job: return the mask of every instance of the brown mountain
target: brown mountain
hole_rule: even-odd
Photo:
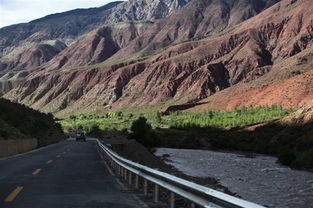
[[[44,68],[47,70],[53,70],[62,68],[66,69],[70,69],[74,67],[81,66],[87,66],[93,64],[99,63],[107,59],[119,50],[124,47],[132,40],[143,32],[152,22],[128,22],[105,26],[95,30],[85,35],[65,50],[64,50],[52,59]]]
[[[35,68],[49,61],[50,60],[57,54],[61,51],[66,48],[66,46],[63,42],[59,41],[53,41],[53,43],[47,44],[48,43],[42,44],[34,45],[30,47],[15,55],[13,55],[6,60],[0,61],[0,71],[4,72],[13,69],[21,70],[24,69]]]
[[[0,96],[22,81],[26,76],[34,74],[41,71],[44,64],[50,60],[65,48],[64,43],[70,47],[48,64],[46,68],[53,68],[83,66],[100,62],[106,59],[112,55],[118,50],[140,34],[145,30],[146,26],[159,19],[164,18],[181,8],[191,0],[134,0],[122,2],[120,1],[110,3],[101,7],[85,9],[77,9],[61,13],[54,14],[26,23],[8,26],[0,29]]]
[[[282,105],[287,108],[296,108],[313,99],[313,50],[311,48],[303,51],[295,56],[282,60],[271,68],[271,71],[265,75],[257,79],[247,83],[243,82],[232,87],[219,92],[214,95],[202,100],[202,104],[196,106],[191,108],[187,107],[189,111],[203,112],[212,109],[228,110],[244,106],[278,105]]]
[[[201,0],[194,0],[169,18],[164,19],[155,24],[151,27],[142,35],[137,38],[131,43],[116,54],[112,59],[131,56],[135,53],[140,51],[140,55],[145,55],[164,48],[170,45],[192,40],[193,39],[200,39],[217,34],[242,22],[247,19],[251,18],[265,9],[280,1],[281,0]]]
[[[238,1],[230,0],[226,1],[220,0],[206,1],[208,0],[195,0],[170,17],[160,21],[155,24],[151,22],[128,22],[104,27],[97,32],[93,31],[81,38],[48,64],[47,68],[51,69],[68,68],[99,63],[109,58],[114,55],[111,60],[125,59],[125,57],[133,57],[135,52],[142,50],[140,54],[144,55],[155,51],[175,43],[177,43],[214,34],[231,27],[253,16],[279,0],[272,1],[264,0],[242,0]],[[150,7],[161,6],[154,2]],[[94,50],[103,51],[98,54],[94,54]],[[101,37],[105,40],[106,44],[100,41]],[[172,9],[165,6],[163,9]],[[164,15],[164,12],[159,13]],[[91,45],[87,50],[88,45]]]
[[[61,13],[53,14],[47,16],[30,22],[8,26],[0,29],[0,59],[29,47],[50,40],[59,40],[69,45],[74,42],[80,37],[85,34],[104,25],[133,21],[154,21],[166,17],[175,11],[179,9],[189,2],[190,0],[134,0],[122,2],[123,1],[112,2],[101,7],[85,9],[77,9]]]
[[[256,16],[222,33],[200,40],[178,44],[154,55],[140,59],[128,58],[121,60],[112,59],[101,64],[89,67],[66,70],[56,70],[52,73],[43,71],[39,74],[33,75],[26,81],[6,94],[5,97],[21,102],[43,111],[56,112],[63,110],[61,113],[93,110],[99,108],[115,108],[127,105],[136,105],[151,104],[170,100],[175,103],[182,103],[199,101],[208,97],[207,102],[219,96],[219,100],[209,107],[227,106],[230,100],[244,100],[249,101],[255,99],[256,103],[267,104],[272,102],[259,102],[264,97],[277,95],[284,97],[283,86],[290,91],[290,98],[274,101],[287,106],[295,106],[312,96],[312,69],[311,65],[313,28],[312,13],[313,5],[310,0],[284,0]],[[241,104],[229,106],[234,107],[247,104],[250,102],[242,102]],[[279,90],[271,94],[271,89]],[[169,19],[177,17],[173,14]],[[266,90],[267,85],[273,87]],[[248,95],[248,99],[241,99]],[[252,87],[255,91],[249,91]]]

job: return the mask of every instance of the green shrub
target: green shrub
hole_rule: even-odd
[[[4,138],[5,139],[7,139],[9,135],[9,133],[7,131],[0,128],[0,136]]]
[[[280,154],[278,156],[279,161],[281,164],[289,166],[296,158],[296,157],[293,151],[289,149],[285,148],[283,149],[281,149]]]
[[[312,170],[313,166],[313,148],[311,148],[311,149],[298,154],[296,159],[292,164],[292,166],[297,167],[307,168],[311,168]]]

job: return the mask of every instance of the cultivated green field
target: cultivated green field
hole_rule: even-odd
[[[229,129],[234,127],[247,125],[249,124],[269,121],[281,118],[294,111],[291,109],[284,109],[279,106],[264,106],[255,108],[251,107],[247,108],[245,107],[231,111],[222,112],[215,110],[203,113],[182,112],[180,111],[167,115],[162,116],[160,112],[154,110],[150,111],[147,108],[143,109],[144,114],[137,109],[133,110],[129,109],[125,110],[109,112],[105,112],[94,114],[83,114],[61,119],[58,121],[63,127],[65,131],[78,131],[82,130],[89,132],[94,128],[99,128],[102,130],[129,130],[133,122],[141,116],[146,118],[153,128],[174,128],[178,129],[201,128],[212,127],[224,129]]]

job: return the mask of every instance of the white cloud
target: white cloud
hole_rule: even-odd
[[[114,0],[0,0],[0,28],[6,26],[13,24],[28,22],[35,19],[51,14],[55,13],[62,12],[78,8],[82,8],[97,7],[102,6]]]

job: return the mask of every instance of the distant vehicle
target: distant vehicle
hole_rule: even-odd
[[[76,141],[86,141],[86,137],[84,133],[82,132],[80,132],[76,134]]]

